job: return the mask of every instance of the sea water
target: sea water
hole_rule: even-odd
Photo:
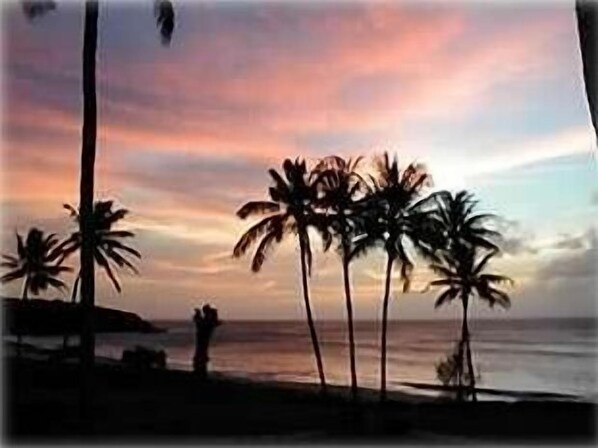
[[[597,323],[594,319],[501,319],[470,322],[474,366],[480,375],[478,387],[508,390],[563,393],[596,400],[598,350]],[[210,353],[211,370],[251,379],[318,383],[318,378],[309,331],[306,321],[228,321],[215,330]],[[438,383],[435,366],[453,350],[460,334],[461,322],[445,320],[414,321],[407,320],[389,322],[387,384],[389,390],[418,391],[404,387],[403,382]],[[120,359],[123,349],[137,345],[166,350],[169,368],[191,369],[194,350],[194,327],[191,321],[158,321],[157,325],[168,331],[157,334],[97,334],[96,355]],[[347,385],[350,379],[346,322],[340,321],[316,322],[327,380],[332,384]],[[379,388],[380,326],[378,322],[360,321],[355,323],[356,354],[359,386]]]

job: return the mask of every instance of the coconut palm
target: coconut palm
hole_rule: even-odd
[[[83,322],[81,334],[81,357],[83,378],[81,401],[84,420],[87,420],[89,387],[91,371],[93,367],[95,354],[95,335],[93,329],[93,309],[95,305],[94,244],[93,212],[97,122],[96,61],[97,51],[99,6],[97,0],[85,0],[83,34],[82,63],[83,120],[82,133],[80,187],[80,230],[82,237],[80,257],[81,299],[83,311]],[[174,8],[169,0],[156,0],[154,6],[157,23],[163,44],[169,43],[174,30],[175,20]],[[22,2],[25,15],[32,19],[55,9],[55,2],[51,0],[30,0]]]
[[[350,265],[354,248],[354,240],[358,232],[360,216],[356,209],[356,205],[368,188],[366,183],[356,170],[363,158],[350,159],[346,160],[337,156],[331,156],[321,160],[314,169],[314,182],[320,193],[318,200],[318,207],[325,213],[319,216],[320,220],[318,227],[326,243],[325,250],[330,247],[331,235],[338,242],[337,251],[341,257],[348,325],[351,384],[351,391],[353,399],[357,399],[358,389],[356,368],[355,347],[350,275]]]
[[[1,267],[10,269],[0,279],[0,283],[7,283],[18,280],[23,279],[22,300],[27,300],[29,293],[37,295],[51,287],[61,290],[67,286],[59,277],[64,273],[72,269],[62,265],[63,259],[57,246],[59,240],[54,233],[47,234],[35,227],[29,230],[25,241],[19,233],[16,234],[17,244],[16,255],[2,254]],[[19,325],[17,324],[18,352],[19,358],[22,337]]]
[[[113,209],[114,201],[95,201],[93,215],[95,233],[94,238],[94,259],[96,264],[103,269],[116,291],[120,293],[122,289],[115,270],[126,268],[137,274],[137,269],[127,257],[132,256],[140,260],[141,255],[137,250],[125,244],[124,240],[135,237],[134,232],[123,230],[113,230],[114,226],[125,218],[129,211],[123,208]],[[76,230],[64,241],[58,247],[63,257],[67,257],[81,250],[82,244],[81,230]],[[64,204],[63,207],[68,211],[75,222],[79,227],[80,213],[76,208],[69,204]],[[72,288],[71,302],[75,302],[80,278],[80,270]]]
[[[452,250],[443,254],[439,262],[431,263],[431,268],[440,278],[431,282],[430,286],[440,286],[444,288],[436,300],[435,309],[457,298],[461,300],[463,309],[461,338],[458,353],[458,370],[459,386],[462,384],[461,379],[463,375],[463,355],[465,354],[468,368],[469,390],[473,401],[476,401],[475,384],[475,374],[473,366],[468,325],[468,309],[470,298],[475,297],[485,302],[491,307],[497,304],[505,309],[511,305],[509,295],[497,287],[502,284],[512,284],[510,277],[485,272],[489,262],[498,252],[494,250],[489,251],[478,246],[472,245],[459,244],[454,246]],[[459,387],[458,395],[459,400],[463,397],[462,387]]]
[[[445,191],[435,193],[434,197],[437,202],[438,217],[440,224],[441,240],[445,245],[444,249],[450,251],[456,245],[478,246],[482,248],[495,251],[499,250],[497,243],[502,235],[491,227],[497,217],[493,214],[487,213],[478,213],[476,209],[478,202],[470,192],[462,191],[455,194]]]
[[[284,177],[275,170],[270,168],[269,173],[274,183],[269,189],[270,201],[251,201],[242,206],[237,212],[237,216],[243,219],[253,215],[267,215],[244,233],[234,248],[233,257],[240,257],[246,253],[250,247],[259,241],[251,266],[252,271],[259,272],[267,256],[268,251],[274,243],[280,243],[284,237],[290,234],[296,235],[299,240],[303,295],[309,329],[316,361],[322,392],[326,393],[326,383],[322,359],[316,330],[312,314],[310,302],[308,278],[311,272],[312,258],[311,246],[308,227],[314,224],[314,204],[317,196],[317,192],[310,180],[310,176],[304,160],[297,159],[294,162],[287,158],[283,164]]]
[[[361,256],[373,247],[380,247],[386,252],[386,265],[382,306],[381,352],[380,363],[380,398],[385,401],[386,395],[387,336],[389,302],[391,291],[391,278],[395,263],[400,264],[400,278],[403,283],[403,292],[408,292],[414,264],[414,252],[430,258],[434,253],[437,222],[435,205],[433,196],[424,197],[423,192],[431,182],[431,177],[423,165],[411,164],[401,171],[396,157],[391,161],[387,152],[375,160],[378,175],[370,177],[374,191],[363,200],[364,229],[362,237],[355,243],[354,256]]]
[[[476,210],[478,202],[470,192],[460,191],[455,194],[444,191],[435,195],[438,207],[438,216],[440,224],[439,235],[443,244],[442,251],[445,260],[457,260],[469,251],[476,251],[485,250],[491,253],[498,253],[499,249],[497,242],[502,238],[499,232],[491,228],[497,216],[487,213],[481,213]],[[458,354],[463,355],[463,350],[470,343],[462,337],[460,345],[461,350]],[[473,374],[473,366],[470,370],[470,381],[476,383]],[[475,398],[475,390],[471,398]],[[460,388],[459,394],[463,394]],[[459,381],[463,380],[460,375]],[[467,363],[471,360],[469,356]]]

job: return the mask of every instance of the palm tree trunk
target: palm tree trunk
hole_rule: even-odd
[[[382,322],[381,345],[381,363],[380,370],[381,374],[380,383],[380,401],[386,401],[386,378],[387,356],[387,334],[388,312],[389,301],[393,260],[391,256],[388,256],[386,271],[385,286],[382,308]]]
[[[77,276],[73,285],[71,297],[71,303],[74,305],[76,302],[77,292],[79,284],[80,276],[80,270],[77,274]],[[69,335],[68,328],[63,337],[63,350],[64,350],[68,347]]]
[[[351,392],[353,400],[357,401],[358,395],[358,389],[356,367],[355,346],[353,320],[353,314],[350,282],[349,273],[348,248],[345,248],[343,258],[343,270],[344,284],[346,303],[348,327],[349,339],[350,360],[351,382]]]
[[[470,336],[468,331],[468,337],[466,342],[467,356],[467,360],[470,379],[470,385],[472,401],[477,402],[475,373],[473,365],[472,358],[470,343]]]
[[[583,67],[585,85],[591,120],[593,124],[598,143],[598,69],[596,68],[598,64],[598,58],[597,54],[598,50],[598,6],[595,2],[588,0],[576,0],[576,11],[578,30]]]
[[[96,65],[98,14],[98,0],[86,0],[85,5],[84,39],[83,46],[83,116],[80,187],[80,229],[82,237],[82,243],[80,253],[82,324],[81,335],[81,365],[82,371],[80,397],[81,414],[86,429],[91,429],[90,408],[92,393],[92,378],[95,350],[95,338],[93,320],[93,314],[95,298],[93,247],[95,237],[93,218],[94,178],[94,170],[96,150],[97,116],[96,91]]]
[[[464,344],[463,339],[463,323],[462,321],[461,330],[461,339],[459,342],[459,348],[457,351],[457,401],[463,401],[464,396],[463,389],[463,348]]]
[[[468,295],[464,294],[462,298],[463,308],[462,331],[462,337],[461,342],[462,346],[461,353],[465,352],[466,359],[467,359],[469,382],[469,386],[470,392],[472,396],[472,401],[476,401],[475,386],[475,375],[471,355],[469,339],[470,338],[468,326],[468,318],[467,314],[468,308]],[[460,363],[462,364],[462,358],[462,354]]]
[[[20,361],[22,356],[22,334],[21,327],[24,321],[23,316],[23,306],[24,302],[28,300],[29,278],[30,277],[26,276],[24,281],[22,295],[22,299],[17,310],[16,316],[15,323],[17,338],[17,360]]]
[[[307,276],[306,256],[305,251],[306,253],[305,243],[303,239],[299,237],[300,243],[301,269],[302,269],[302,283],[304,300],[308,324],[317,366],[321,387],[321,391],[323,394],[327,394],[327,389],[321,353],[311,309],[309,293],[309,288]]]

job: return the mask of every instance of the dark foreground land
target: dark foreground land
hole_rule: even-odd
[[[43,443],[80,442],[90,437],[97,442],[149,443],[220,442],[236,441],[257,443],[282,442],[333,442],[352,441],[360,443],[376,442],[442,444],[482,443],[553,443],[558,444],[591,443],[595,441],[595,405],[590,403],[546,401],[508,403],[504,402],[484,402],[459,404],[435,400],[414,400],[405,395],[395,395],[394,399],[382,406],[374,400],[363,399],[359,406],[353,406],[347,398],[347,389],[335,388],[329,398],[321,398],[314,387],[252,382],[218,378],[200,385],[191,373],[178,371],[134,371],[115,365],[98,366],[95,373],[94,431],[92,435],[80,435],[77,402],[78,367],[73,364],[22,359],[20,365],[12,358],[5,361],[5,440],[9,443]]]

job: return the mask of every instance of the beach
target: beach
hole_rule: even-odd
[[[136,443],[229,442],[339,442],[344,441],[442,444],[522,442],[591,443],[595,438],[595,404],[589,402],[550,400],[489,401],[459,404],[445,400],[393,392],[385,404],[379,403],[374,392],[361,391],[359,403],[352,403],[346,387],[334,387],[326,398],[320,395],[317,387],[308,384],[252,381],[215,375],[202,384],[191,372],[173,370],[137,371],[125,368],[116,363],[98,363],[94,372],[95,386],[93,404],[93,434],[80,434],[77,394],[79,368],[76,363],[51,362],[24,358],[18,364],[14,358],[4,359],[7,373],[5,408],[7,441],[23,443],[55,443],[84,441]]]

